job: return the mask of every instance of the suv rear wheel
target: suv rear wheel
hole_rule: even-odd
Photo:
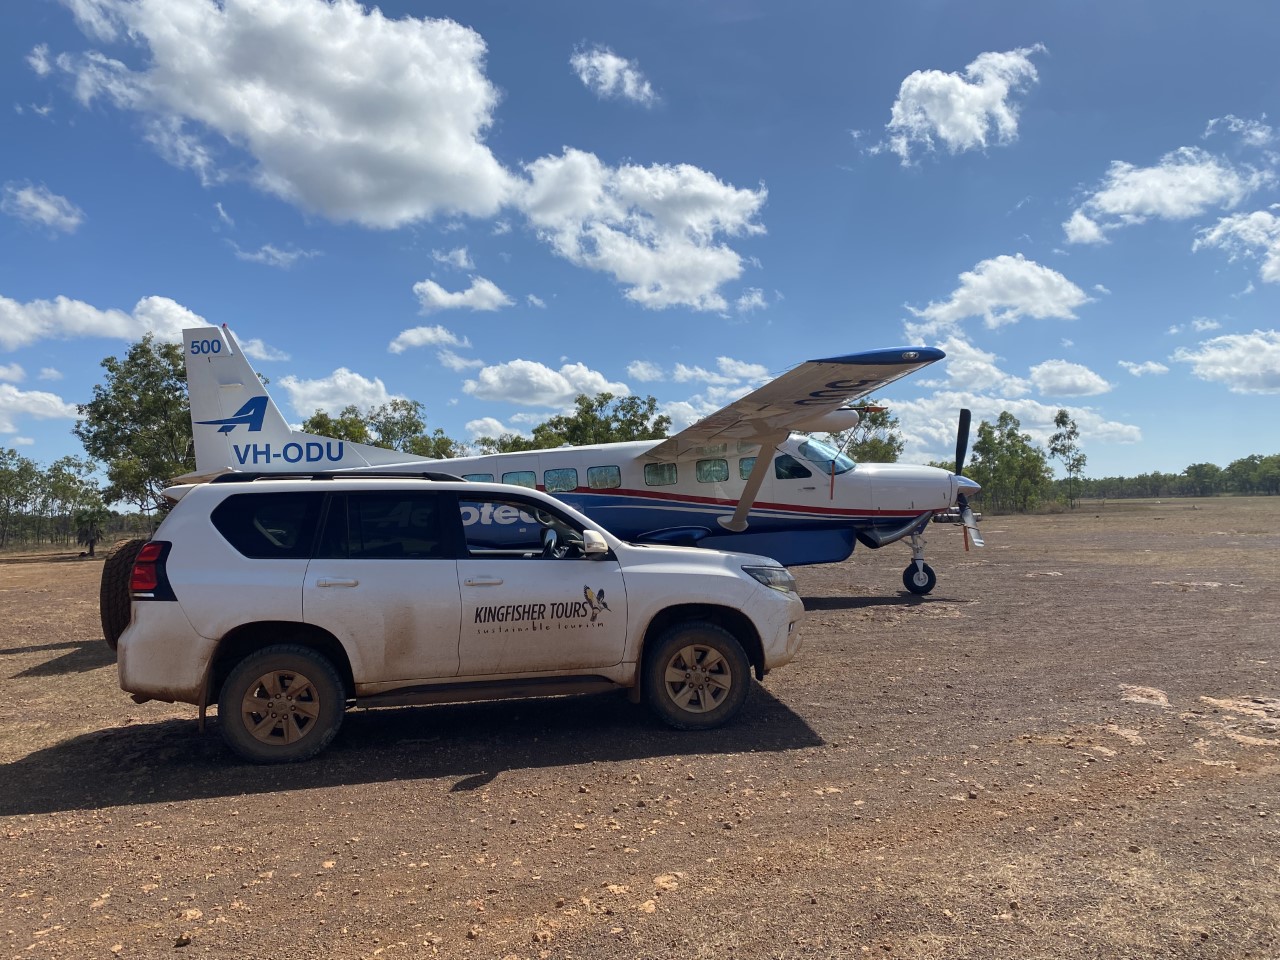
[[[728,631],[712,623],[696,621],[674,626],[662,634],[646,655],[642,683],[647,704],[664,722],[678,729],[708,729],[721,725],[739,711],[747,696],[751,682],[750,663],[740,644]]]
[[[333,740],[343,721],[346,701],[341,680],[329,659],[314,650],[296,645],[274,645],[257,651],[238,663],[231,671],[221,689],[218,706],[219,724],[226,744],[240,756],[254,763],[279,763],[299,761],[315,756]]]

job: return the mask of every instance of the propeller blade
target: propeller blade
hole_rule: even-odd
[[[961,408],[960,413],[957,438],[955,465],[955,471],[957,475],[962,474],[965,459],[967,454],[971,419],[971,410]]]
[[[973,545],[977,547],[984,547],[985,543],[978,530],[976,518],[969,507],[966,502],[962,505],[961,515],[964,526],[968,536]]]

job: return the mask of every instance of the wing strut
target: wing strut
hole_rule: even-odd
[[[778,444],[785,440],[787,435],[783,433],[762,438],[760,450],[741,496],[731,517],[718,517],[717,522],[724,528],[732,532],[742,532],[748,528],[747,516],[758,494],[759,490],[773,463],[773,455]]]

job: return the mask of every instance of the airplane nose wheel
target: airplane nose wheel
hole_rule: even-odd
[[[933,569],[926,563],[918,563],[914,561],[904,570],[902,579],[904,586],[910,593],[921,596],[929,594],[936,584],[936,575]]]

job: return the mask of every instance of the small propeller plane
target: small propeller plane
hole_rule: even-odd
[[[954,472],[930,466],[858,463],[807,433],[845,431],[861,422],[858,410],[848,405],[945,356],[939,348],[894,348],[807,361],[669,438],[432,460],[389,449],[307,434],[289,426],[225,325],[183,331],[197,470],[175,482],[195,482],[224,473],[411,472],[443,471],[469,480],[513,483],[546,490],[628,541],[698,546],[767,555],[788,566],[837,562],[849,558],[857,542],[874,549],[907,539],[913,555],[903,574],[904,587],[921,596],[933,590],[937,576],[924,559],[925,531],[931,519],[960,517],[967,547],[984,545],[966,497],[981,488],[962,474],[970,424],[969,410],[961,410]]]

